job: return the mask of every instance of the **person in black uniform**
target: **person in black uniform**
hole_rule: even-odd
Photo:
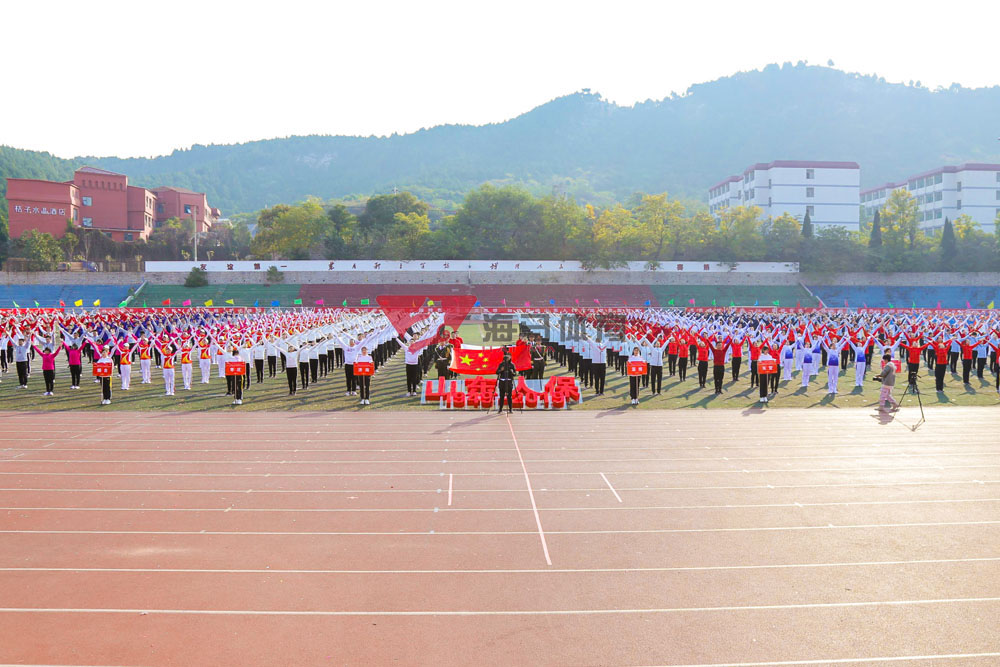
[[[505,398],[506,397],[509,415],[512,410],[512,396],[513,380],[516,374],[516,370],[511,360],[510,352],[504,347],[504,357],[497,369],[498,389],[498,414],[502,412]]]
[[[451,358],[451,350],[444,340],[440,340],[434,349],[433,358],[439,378],[443,377],[447,379],[449,376],[449,370]]]
[[[531,348],[532,372],[532,378],[538,380],[542,380],[544,376],[544,372],[546,361],[545,349],[541,343],[540,338],[536,338]]]

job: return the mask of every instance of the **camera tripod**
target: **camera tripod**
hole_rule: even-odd
[[[913,430],[915,430],[921,424],[925,422],[924,410],[922,404],[921,394],[917,382],[917,372],[910,372],[908,375],[908,383],[906,388],[900,398],[900,406],[903,399],[907,394],[915,395],[917,398],[921,416],[919,421],[914,425]]]

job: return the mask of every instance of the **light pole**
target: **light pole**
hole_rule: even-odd
[[[192,205],[192,219],[193,227],[194,243],[194,247],[193,258],[195,263],[199,262],[198,261],[198,234],[196,214],[197,207]]]

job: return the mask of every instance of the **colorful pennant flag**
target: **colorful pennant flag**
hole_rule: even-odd
[[[183,307],[184,306],[190,306],[192,302],[191,301],[190,299],[187,299],[182,302]]]
[[[127,302],[123,300],[118,305],[119,308],[123,308],[126,307],[127,303]]]
[[[83,301],[78,299],[79,300],[74,301],[74,306],[79,307],[80,307],[83,305]]]
[[[325,305],[324,299],[320,298],[322,299],[318,299],[315,301],[315,305],[321,306]]]
[[[776,306],[780,306],[780,301],[778,300],[774,300],[773,302],[772,300],[772,305]]]
[[[101,304],[100,299],[98,299],[94,301],[93,304],[95,307],[100,307]]]
[[[271,302],[271,306],[273,307],[277,307],[280,306],[280,302],[277,300],[272,300]]]
[[[711,304],[712,306],[716,306],[716,299],[713,298],[711,302]]]
[[[689,300],[689,304],[693,306],[695,305],[695,300],[694,298],[690,298]]]
[[[730,307],[735,307],[735,301],[731,300],[730,304]]]
[[[432,300],[428,300],[427,305],[430,306],[434,306],[434,301]]]
[[[481,302],[477,300],[474,305],[474,307],[479,307],[481,306]]]
[[[360,305],[365,306],[370,305],[370,300],[366,298],[365,299],[361,299],[360,304]]]
[[[966,307],[967,309],[971,309],[971,305],[969,301],[966,302]]]
[[[553,299],[549,299],[549,305],[554,306],[555,304],[555,300]]]
[[[12,301],[15,308],[19,308],[19,306],[16,301]]]
[[[145,301],[145,299],[142,304],[142,307],[145,308],[147,307],[147,305]]]
[[[756,307],[757,306],[759,306],[759,300],[754,299],[756,300],[755,301],[753,305]]]
[[[235,299],[227,299],[225,302],[226,304],[231,305],[235,305],[234,300]]]
[[[211,299],[208,300],[204,302],[204,306],[208,307],[212,307],[214,305],[214,301]]]
[[[574,299],[575,304],[578,305],[579,305],[579,299]]]
[[[645,306],[647,307],[651,306],[651,302],[650,300],[646,300],[644,303]]]
[[[293,305],[302,305],[302,300],[301,298],[297,298],[293,300]]]
[[[171,299],[167,298],[161,302],[163,306],[170,306],[171,304]]]
[[[342,303],[342,306],[346,307],[348,304],[348,300],[346,299],[344,299]]]
[[[671,306],[675,305],[675,299],[671,298],[668,302],[667,306]]]
[[[259,307],[259,299],[258,299],[254,301],[253,306],[254,307]]]
[[[600,305],[600,303],[599,299],[595,298],[593,300],[595,304]]]
[[[995,305],[995,303],[992,299],[987,305],[987,309],[991,309],[990,310],[994,309]]]
[[[530,301],[525,301],[525,303],[524,305],[526,308],[531,306]]]
[[[35,308],[39,308],[40,306],[39,302],[36,300],[34,300],[34,304]]]

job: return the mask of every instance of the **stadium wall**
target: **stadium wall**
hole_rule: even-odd
[[[368,276],[367,280],[356,272],[319,272],[284,272],[284,284],[417,284],[534,284],[657,285],[820,285],[908,287],[919,286],[974,286],[991,287],[1000,284],[1000,273],[855,273],[833,274],[747,273],[740,272],[714,273],[583,272],[461,272],[453,276],[415,272],[394,272]],[[7,285],[32,285],[41,284],[64,285],[92,284],[134,286],[146,281],[159,285],[178,285],[183,283],[185,275],[176,273],[114,272],[0,272],[0,282]],[[250,285],[266,283],[262,272],[234,272],[208,275],[210,284],[227,284]]]

